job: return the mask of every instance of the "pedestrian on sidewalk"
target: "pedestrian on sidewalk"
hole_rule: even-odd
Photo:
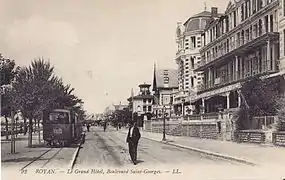
[[[137,148],[139,140],[141,136],[139,129],[136,125],[136,122],[130,122],[131,126],[130,126],[126,141],[128,144],[129,148],[129,152],[131,159],[135,166],[137,163]]]
[[[87,126],[87,130],[89,133],[90,129],[90,126],[88,122]]]

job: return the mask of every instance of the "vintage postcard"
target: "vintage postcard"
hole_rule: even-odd
[[[188,0],[71,0],[0,0],[0,21],[1,117],[1,179],[10,179],[135,179],[249,180],[285,180],[285,0],[206,0],[202,1]]]

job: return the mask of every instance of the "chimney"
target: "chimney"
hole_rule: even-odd
[[[216,7],[211,7],[211,12],[212,16],[217,17],[218,15],[218,8]]]

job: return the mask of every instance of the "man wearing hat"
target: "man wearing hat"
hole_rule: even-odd
[[[139,140],[141,136],[139,129],[136,125],[136,122],[131,121],[133,122],[129,123],[132,125],[130,126],[126,141],[128,143],[129,149],[129,153],[131,157],[131,159],[135,166],[137,163],[137,148]]]

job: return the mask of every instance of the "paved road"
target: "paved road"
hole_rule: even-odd
[[[126,134],[122,132],[109,128],[106,133],[100,128],[96,127],[92,127],[90,132],[87,133],[86,140],[85,144],[83,144],[76,161],[75,168],[98,167],[134,167],[130,160],[128,152],[127,144],[125,141]],[[140,140],[138,148],[138,158],[139,164],[135,167],[139,166],[140,167],[145,166],[149,167],[151,166],[156,167],[162,165],[216,165],[239,166],[245,166],[231,161],[228,161],[188,150],[153,141],[143,138],[143,134]]]

